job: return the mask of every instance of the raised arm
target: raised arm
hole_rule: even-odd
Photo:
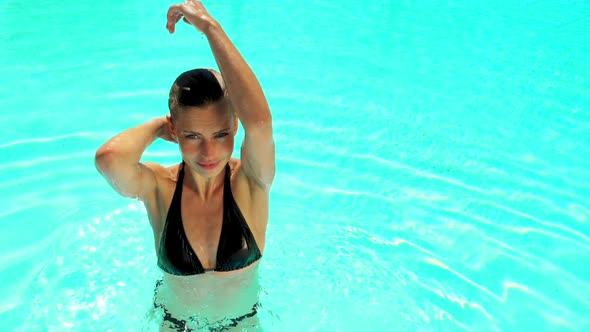
[[[272,132],[272,120],[269,106],[261,87],[254,73],[219,24],[206,10],[200,1],[190,0],[180,4],[171,6],[168,12],[168,17],[167,27],[170,33],[174,32],[176,22],[182,18],[186,22],[193,25],[206,36],[225,83],[231,103],[239,118],[245,131],[245,136],[241,151],[242,167],[247,177],[260,188],[268,190],[273,180],[275,172],[275,150]]]
[[[144,199],[148,193],[153,192],[156,187],[156,181],[153,169],[149,166],[140,162],[141,156],[146,149],[153,141],[159,137],[169,140],[169,129],[166,117],[161,117],[149,121],[141,125],[126,130],[115,136],[102,145],[96,152],[95,163],[98,170],[106,179],[109,183],[117,192],[126,197]]]

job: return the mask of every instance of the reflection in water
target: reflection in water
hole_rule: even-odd
[[[154,291],[154,306],[152,314],[155,314],[162,323],[163,328],[182,329],[186,328],[197,329],[206,327],[214,330],[228,328],[244,329],[259,327],[257,313],[260,307],[259,296],[261,288],[259,281],[258,264],[254,264],[242,271],[236,272],[213,272],[192,276],[177,276],[164,273],[163,279],[157,280]]]

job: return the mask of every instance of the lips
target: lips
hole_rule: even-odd
[[[202,168],[208,170],[213,169],[220,163],[218,162],[210,162],[200,163],[199,161],[198,165]]]

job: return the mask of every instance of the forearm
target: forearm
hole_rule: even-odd
[[[223,77],[229,97],[236,112],[246,131],[249,127],[270,125],[271,121],[271,115],[268,104],[258,80],[250,67],[243,58],[235,46],[217,22],[212,20],[205,33],[216,61]]]
[[[113,137],[99,148],[96,154],[97,163],[101,159],[106,159],[119,162],[137,164],[140,160],[142,155],[149,145],[159,137],[162,127],[166,125],[166,119],[164,117],[153,119],[141,125],[128,129]]]

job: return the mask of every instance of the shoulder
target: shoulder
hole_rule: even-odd
[[[168,192],[170,188],[176,184],[178,177],[178,171],[181,164],[177,164],[166,166],[152,162],[143,162],[143,166],[150,170],[153,175],[155,182],[154,195],[150,195],[150,197],[146,197],[146,200],[151,198],[155,198],[160,193],[164,193]]]
[[[236,172],[237,169],[240,169],[242,164],[240,159],[232,158],[231,158],[229,162],[230,169],[232,177],[233,177]]]
[[[167,212],[167,208],[172,198],[178,178],[178,172],[180,164],[165,166],[157,163],[145,162],[147,163],[142,163],[143,167],[148,168],[153,174],[155,184],[154,189],[140,199],[145,205],[148,211],[148,214],[152,222],[158,221],[163,218]]]
[[[235,200],[242,206],[257,210],[267,208],[269,194],[269,190],[260,186],[251,179],[246,173],[243,167],[243,164],[241,160],[232,158],[229,163],[230,167],[231,177],[230,177],[232,192]]]
[[[242,162],[237,159],[231,159],[229,163],[231,172],[231,188],[233,197],[245,219],[253,233],[257,243],[263,251],[264,245],[264,241],[269,213],[269,191],[262,188],[257,184],[251,181],[245,173],[242,167]]]
[[[230,181],[231,179],[232,192],[236,200],[246,203],[250,206],[260,207],[259,202],[264,204],[268,197],[269,191],[262,188],[251,180],[244,171],[242,162],[241,160],[232,158],[229,162],[231,176]]]
[[[242,162],[240,159],[230,158],[229,164],[231,175],[232,188],[235,187],[250,187],[250,182],[244,171]]]
[[[144,165],[150,169],[154,174],[156,178],[167,179],[172,179],[176,180],[180,164],[176,164],[168,166],[165,166],[157,163],[151,162],[145,162]]]

